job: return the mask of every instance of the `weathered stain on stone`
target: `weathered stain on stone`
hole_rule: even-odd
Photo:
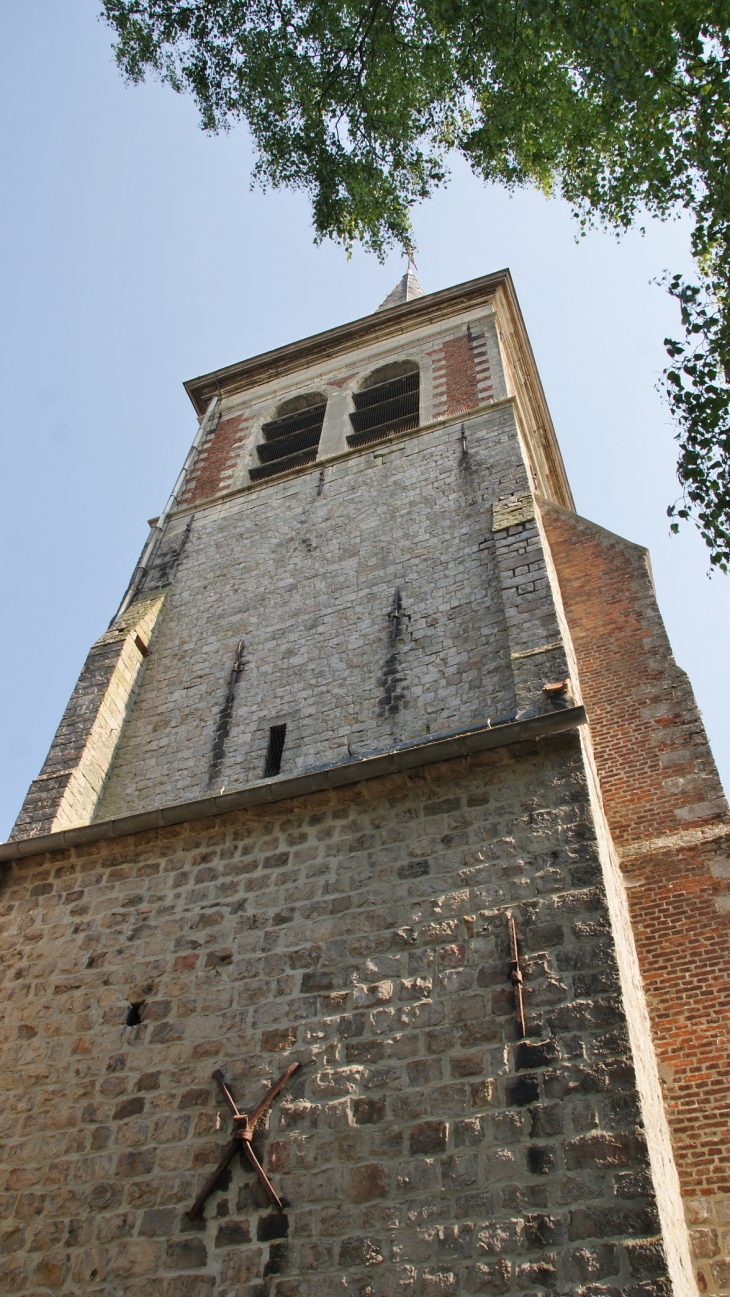
[[[147,595],[154,591],[166,589],[172,582],[193,528],[193,516],[185,524],[177,520],[174,526],[169,525],[154,556],[153,562],[145,576],[141,586],[141,596]]]
[[[402,687],[405,682],[405,677],[400,671],[399,654],[396,646],[386,657],[378,684],[383,691],[377,701],[378,710],[380,715],[393,717],[397,716],[403,705],[407,705],[405,691]]]

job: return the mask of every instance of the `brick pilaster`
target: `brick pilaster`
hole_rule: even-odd
[[[730,1130],[730,892],[729,823],[726,803],[689,680],[674,660],[656,602],[646,551],[559,507],[545,504],[542,512],[578,662],[582,695],[588,715],[606,817],[621,859],[679,1177],[695,1250],[699,1291],[730,1293]]]

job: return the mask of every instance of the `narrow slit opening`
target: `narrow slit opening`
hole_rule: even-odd
[[[286,725],[270,726],[267,752],[264,773],[265,778],[276,777],[280,772],[286,733]]]

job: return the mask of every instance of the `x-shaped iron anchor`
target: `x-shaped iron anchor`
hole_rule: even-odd
[[[245,1154],[272,1201],[279,1211],[283,1209],[283,1204],[274,1189],[252,1148],[252,1141],[256,1125],[279,1093],[299,1067],[299,1063],[295,1062],[283,1073],[255,1108],[249,1113],[240,1113],[219,1069],[213,1073],[213,1078],[218,1081],[232,1114],[236,1129],[233,1138],[226,1147],[218,1165],[207,1180],[187,1214],[192,1221],[201,1214],[206,1201],[239,1149]]]

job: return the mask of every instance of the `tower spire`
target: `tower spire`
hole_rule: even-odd
[[[377,309],[379,311],[392,308],[424,295],[424,291],[414,273],[416,269],[413,253],[414,248],[408,248],[406,252],[407,260],[407,267],[406,272]]]

